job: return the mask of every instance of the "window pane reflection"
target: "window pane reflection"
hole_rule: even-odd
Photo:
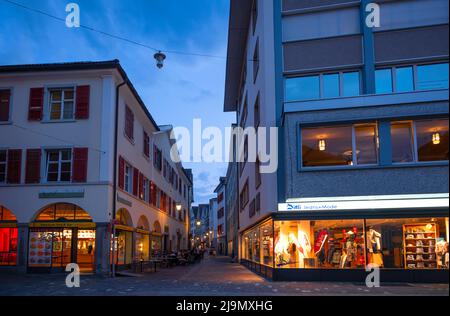
[[[397,92],[409,92],[414,90],[413,68],[411,67],[403,67],[399,68],[396,68],[396,88]]]
[[[328,74],[323,76],[323,96],[324,98],[328,98],[339,97],[340,93],[339,88],[340,87],[339,82],[339,74]]]
[[[377,70],[375,73],[376,85],[376,93],[379,94],[388,93],[392,93],[393,89],[392,76],[392,70],[390,69],[380,69],[382,70]]]
[[[443,89],[449,89],[449,68],[448,63],[444,64],[440,64],[424,65],[417,67],[417,73],[418,79],[417,77],[418,90]]]
[[[391,130],[392,152],[392,161],[395,163],[402,163],[411,162],[414,160],[413,151],[413,138],[412,127],[410,122],[397,122],[391,124]]]
[[[360,95],[360,79],[359,72],[350,72],[348,73],[344,73],[343,76],[343,96],[348,96],[346,97],[352,96],[356,96]]]
[[[303,77],[287,79],[286,82],[286,97],[287,101],[292,101],[314,99],[320,99],[320,85],[319,76],[311,76],[309,77]]]

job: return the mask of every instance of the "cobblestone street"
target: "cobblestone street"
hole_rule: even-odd
[[[19,295],[43,295],[58,296],[62,295],[93,296],[196,296],[268,296],[287,295],[300,296],[323,295],[383,295],[387,296],[400,295],[421,295],[440,296],[449,295],[449,284],[391,284],[375,289],[369,289],[361,285],[349,283],[280,282],[270,282],[249,271],[241,265],[229,262],[229,258],[219,257],[217,258],[207,258],[201,263],[185,267],[179,267],[167,269],[158,269],[157,273],[151,273],[136,277],[119,277],[115,279],[101,278],[90,276],[81,276],[81,288],[66,288],[65,283],[65,275],[20,275],[0,274],[0,296]]]

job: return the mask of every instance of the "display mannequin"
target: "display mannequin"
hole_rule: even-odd
[[[382,234],[377,231],[371,227],[370,226],[367,236],[367,245],[369,253],[369,263],[374,264],[380,267],[384,266],[383,256],[382,252],[381,241]]]

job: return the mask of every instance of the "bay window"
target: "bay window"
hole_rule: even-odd
[[[302,167],[344,166],[361,165],[372,165],[378,163],[378,136],[376,123],[367,123],[365,124],[360,124],[340,126],[307,128],[302,128]]]
[[[58,89],[49,89],[49,120],[70,120],[74,119],[74,105],[75,97],[74,88],[62,88]]]
[[[47,182],[71,182],[72,160],[72,149],[57,149],[55,150],[47,150],[46,155],[46,166]]]

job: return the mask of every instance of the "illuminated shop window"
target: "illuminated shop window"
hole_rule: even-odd
[[[363,220],[344,220],[310,221],[306,220],[304,221],[287,221],[275,222],[275,264],[277,268],[317,268],[340,269],[365,268],[365,246],[363,224]]]
[[[57,203],[59,204],[54,204],[48,207],[41,211],[39,215],[37,216],[36,221],[92,221],[91,216],[85,211],[79,207],[73,204],[63,203]]]

